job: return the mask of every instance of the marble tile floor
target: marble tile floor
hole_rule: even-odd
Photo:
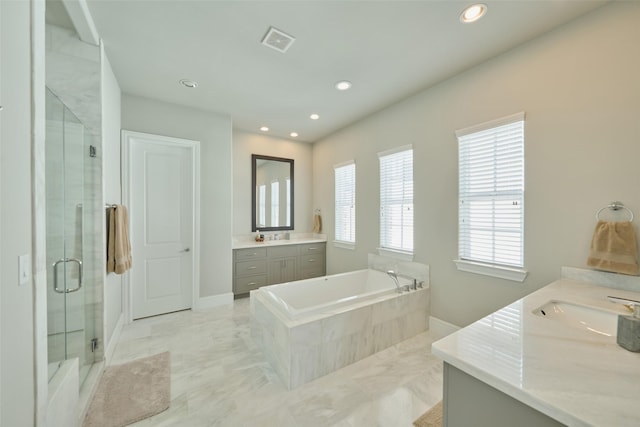
[[[198,312],[184,311],[135,321],[123,329],[112,363],[117,364],[165,351],[171,351],[171,406],[165,412],[134,424],[138,427],[147,426],[257,426],[261,427],[316,426],[411,426],[412,422],[442,398],[442,361],[430,352],[430,344],[437,339],[428,331],[314,381],[292,390],[287,390],[270,366],[251,336],[248,298],[235,301],[233,305]]]

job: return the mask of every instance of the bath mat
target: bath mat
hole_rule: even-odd
[[[442,427],[442,415],[443,405],[442,400],[434,406],[413,422],[414,427]]]
[[[135,360],[126,364],[109,366],[105,369],[83,424],[84,427],[122,427],[159,413],[167,409],[170,403],[170,358],[169,351],[152,356]]]

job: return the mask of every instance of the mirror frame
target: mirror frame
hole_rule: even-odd
[[[290,187],[291,194],[289,199],[291,224],[287,226],[269,227],[262,227],[258,230],[265,231],[294,230],[294,193],[295,195],[294,186],[294,160],[290,159],[263,155],[251,154],[251,160],[252,164],[251,193],[252,200],[251,204],[252,208],[252,232],[257,231],[256,222],[256,178],[257,160],[268,160],[289,163]]]

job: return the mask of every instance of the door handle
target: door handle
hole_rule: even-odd
[[[58,293],[68,293],[75,292],[81,289],[83,280],[83,268],[82,261],[78,259],[74,258],[64,258],[56,261],[53,265],[53,273],[54,277],[53,286],[54,291]],[[57,276],[58,278],[57,271],[58,265],[62,263],[66,263],[69,262],[74,262],[78,265],[79,277],[79,282],[77,288],[69,289],[63,288],[65,289],[58,289],[57,284]]]
[[[190,252],[190,248],[186,248],[182,250],[179,252],[183,252],[187,253],[185,252]]]

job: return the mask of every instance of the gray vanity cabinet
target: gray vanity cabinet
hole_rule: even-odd
[[[315,243],[278,245],[238,249],[234,250],[233,288],[234,296],[245,296],[251,291],[261,286],[321,276],[326,275],[326,242]]]
[[[480,427],[510,426],[531,427],[563,427],[563,424],[514,398],[496,389],[480,380],[445,362],[443,375],[444,389],[443,427],[465,427],[469,426]]]
[[[298,270],[298,275],[299,279],[303,279],[322,276],[325,275],[326,268],[325,263],[326,243],[320,243],[318,244],[307,244],[299,245]]]
[[[266,285],[267,281],[267,271],[266,248],[248,248],[234,250],[233,290],[234,294],[243,294],[262,286]]]
[[[267,269],[267,283],[270,284],[281,283],[296,280],[296,266],[298,254],[298,245],[288,245],[284,246],[267,247],[268,258]]]

